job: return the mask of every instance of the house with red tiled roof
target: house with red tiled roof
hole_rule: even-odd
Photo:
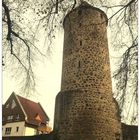
[[[46,114],[40,103],[36,103],[36,102],[30,100],[15,94],[14,91],[3,106],[2,115],[2,136],[23,136],[36,135],[42,133],[48,133],[52,130],[51,129],[48,125],[49,119],[48,115]],[[40,128],[47,128],[42,130],[47,130],[41,132]]]

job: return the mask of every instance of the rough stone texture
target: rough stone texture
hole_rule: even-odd
[[[63,62],[62,75],[61,92],[57,95],[56,100],[54,130],[57,134],[57,139],[62,140],[121,140],[121,126],[118,114],[118,108],[116,103],[113,98],[112,93],[111,79],[108,48],[107,37],[107,32],[106,28],[107,24],[107,18],[104,12],[87,4],[82,4],[72,11],[65,17],[64,22],[64,28],[65,32],[64,37],[64,43]]]

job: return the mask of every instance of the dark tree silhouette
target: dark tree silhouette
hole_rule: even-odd
[[[24,93],[28,94],[35,90],[35,85],[36,81],[33,69],[36,60],[49,54],[45,52],[50,52],[56,32],[62,25],[63,19],[67,13],[73,9],[80,4],[83,0],[39,0],[41,1],[33,0],[2,0],[2,13],[3,35],[3,63],[4,69],[14,69],[14,74],[13,75],[21,77],[20,82],[22,82],[22,89]],[[85,0],[92,5],[101,9],[108,15],[108,30],[110,34],[110,41],[111,46],[116,52],[116,54],[120,54],[116,69],[113,76],[115,82],[114,95],[117,100],[118,101],[122,117],[122,121],[126,116],[123,114],[127,114],[128,120],[133,123],[137,122],[137,106],[138,90],[137,92],[138,84],[138,34],[137,30],[138,24],[138,0],[120,0],[116,2],[115,0],[110,1],[104,0],[95,1],[91,0]],[[44,46],[43,51],[38,43],[40,32],[44,40]]]

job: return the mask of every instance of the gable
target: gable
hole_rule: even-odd
[[[3,124],[11,122],[21,121],[25,121],[27,125],[28,124],[29,124],[37,126],[41,124],[47,124],[49,120],[48,116],[47,115],[44,110],[40,104],[20,96],[15,94],[16,93],[12,93],[10,97],[8,99],[4,105],[3,110]]]
[[[25,115],[17,99],[15,94],[13,92],[6,102],[3,107],[2,112],[3,124],[8,122],[12,122],[23,121],[25,120]]]

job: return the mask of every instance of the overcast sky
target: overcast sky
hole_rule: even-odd
[[[50,125],[53,126],[53,122],[55,102],[55,98],[57,94],[60,90],[61,84],[61,80],[62,62],[63,42],[63,34],[64,33],[60,32],[56,35],[56,40],[54,43],[53,53],[50,59],[46,60],[46,62],[40,62],[36,69],[38,81],[37,82],[37,89],[39,93],[39,95],[32,96],[28,99],[30,99],[36,102],[40,102],[46,112],[50,118]],[[18,86],[17,81],[11,77],[10,76],[7,72],[8,71],[4,71],[3,74],[3,104],[7,100],[13,91],[17,94],[19,94],[17,86]],[[111,63],[113,63],[111,68],[113,69],[115,66],[113,62],[115,62],[116,61],[111,61]],[[110,50],[111,54],[111,56],[110,57],[114,55],[112,50]]]
[[[61,79],[62,60],[63,35],[62,33],[58,33],[56,36],[57,40],[53,43],[57,46],[53,46],[53,53],[50,58],[47,59],[46,62],[40,62],[38,66],[37,64],[36,71],[37,75],[36,75],[38,80],[37,83],[37,89],[39,93],[38,95],[32,96],[28,99],[30,99],[36,102],[40,102],[46,112],[50,118],[50,124],[52,127],[53,123],[54,108],[55,102],[55,98],[56,94],[60,91]],[[18,90],[17,86],[18,86],[16,79],[14,79],[6,72],[8,71],[4,71],[3,74],[3,104],[7,100],[13,91],[17,94],[19,94],[17,90]]]

